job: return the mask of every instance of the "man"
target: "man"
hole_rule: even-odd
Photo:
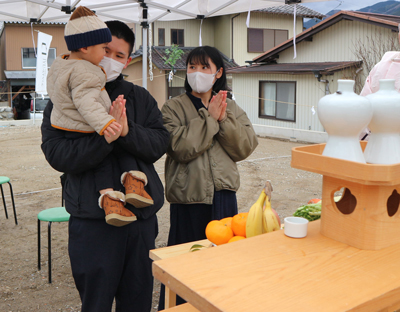
[[[125,108],[121,103],[113,106],[110,112],[122,126],[122,130],[116,134],[113,142],[96,133],[86,134],[62,131],[52,127],[50,121],[50,116],[53,105],[50,101],[44,112],[42,127],[42,149],[49,164],[55,169],[67,174],[63,190],[66,209],[71,215],[69,223],[69,253],[74,280],[82,301],[82,312],[91,311],[110,311],[115,297],[117,311],[151,311],[153,283],[149,250],[155,248],[155,239],[158,233],[156,213],[162,206],[164,201],[163,186],[153,165],[166,151],[170,133],[163,127],[162,116],[153,97],[144,89],[124,80],[120,72],[129,64],[135,38],[133,33],[126,24],[118,21],[111,21],[106,23],[112,33],[112,40],[106,49],[106,56],[110,59],[103,64],[108,77],[106,88],[112,102],[122,93],[126,101]],[[104,220],[105,215],[103,210],[99,208],[98,195],[95,189],[93,170],[106,156],[111,160],[113,167],[113,180],[115,185],[120,184],[121,170],[118,164],[119,158],[130,159],[132,166],[145,173],[148,180],[145,190],[154,199],[154,204],[146,208],[138,209],[128,204],[125,206],[137,216],[138,220],[122,227],[115,227],[107,224]]]

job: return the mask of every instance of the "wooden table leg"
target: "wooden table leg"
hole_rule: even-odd
[[[173,307],[177,306],[176,305],[176,294],[167,287],[165,287],[165,309]]]

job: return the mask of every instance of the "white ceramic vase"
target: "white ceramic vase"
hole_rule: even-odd
[[[362,149],[359,140],[359,136],[362,131],[369,123],[372,117],[372,107],[370,101],[364,97],[357,95],[354,91],[354,80],[338,80],[338,91],[333,94],[327,95],[320,99],[317,110],[319,119],[328,134],[328,139],[322,155],[357,162],[366,163]]]
[[[400,163],[400,94],[395,88],[395,79],[383,79],[379,81],[379,90],[375,93],[366,96],[371,102],[373,110],[373,116],[369,126],[371,132],[364,154],[367,163],[378,164],[393,164]]]

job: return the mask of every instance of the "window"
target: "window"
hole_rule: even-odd
[[[186,92],[185,88],[183,87],[168,87],[168,99],[172,99],[170,98],[177,96]]]
[[[159,28],[158,31],[158,46],[165,46],[165,29],[163,28]]]
[[[184,30],[182,29],[171,29],[171,45],[174,44],[175,44],[181,47],[184,47]]]
[[[288,30],[269,29],[248,28],[248,52],[256,52],[258,53],[267,51],[280,44],[288,39]]]
[[[259,118],[267,118],[290,121],[295,121],[296,111],[296,105],[295,101],[296,97],[296,82],[288,82],[260,81],[260,89],[259,112]]]
[[[36,68],[36,58],[35,54],[36,48],[22,48],[22,68],[26,69],[27,68]],[[54,48],[50,48],[48,54],[48,67],[50,67],[56,57],[56,49]]]

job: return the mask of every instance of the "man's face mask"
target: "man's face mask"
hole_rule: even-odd
[[[107,82],[109,82],[115,80],[121,73],[125,65],[126,64],[117,61],[111,58],[105,56],[99,64],[105,70],[107,77]]]
[[[220,70],[216,70],[218,71],[214,74],[208,74],[200,72],[188,73],[187,76],[188,82],[193,91],[197,93],[204,93],[210,90],[212,87],[214,83],[214,78]]]

